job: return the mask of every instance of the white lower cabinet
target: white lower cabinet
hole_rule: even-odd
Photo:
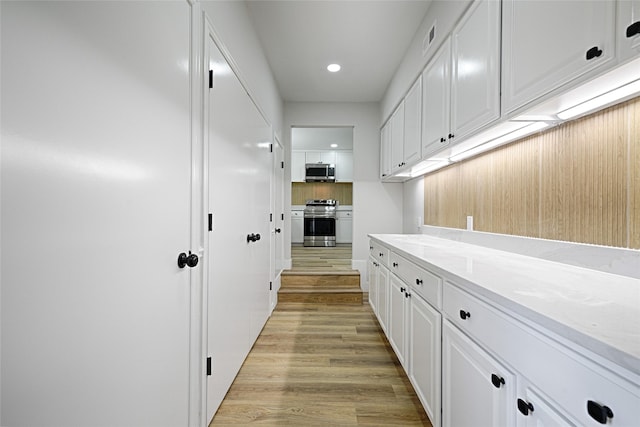
[[[409,332],[407,342],[408,351],[407,355],[409,367],[408,372],[410,380],[422,404],[434,427],[441,426],[441,329],[442,317],[440,313],[416,293],[413,293],[410,299],[409,318]]]
[[[515,408],[513,404],[515,396],[515,376],[446,319],[443,324],[442,359],[442,408],[443,426],[447,427],[504,426],[513,426],[515,422]]]
[[[395,275],[391,274],[389,280],[390,285],[389,300],[390,312],[388,332],[389,341],[397,356],[402,366],[407,370],[408,366],[407,361],[406,337],[407,333],[407,321],[408,305],[410,294],[408,287]]]
[[[379,265],[373,257],[369,257],[367,267],[367,274],[369,290],[368,291],[368,295],[369,303],[374,313],[377,313],[378,301],[377,294],[378,296],[378,285],[377,281],[378,275],[378,269]]]
[[[303,243],[304,237],[304,212],[301,210],[296,210],[291,212],[291,243]]]
[[[385,265],[379,264],[377,271],[377,309],[376,314],[382,328],[385,333],[388,337],[389,311],[389,271]]]
[[[558,337],[534,322],[522,318],[483,294],[477,295],[447,272],[413,260],[416,256],[372,240],[370,247],[370,300],[386,336],[397,355],[434,427],[497,426],[535,427],[558,426],[607,426],[640,427],[640,387],[636,376],[611,362],[594,356],[570,340]]]
[[[576,426],[580,424],[568,420],[565,415],[561,415],[552,405],[548,403],[549,399],[545,397],[533,387],[524,381],[519,381],[518,396],[517,402],[518,414],[518,427],[546,427],[550,426],[565,427]]]

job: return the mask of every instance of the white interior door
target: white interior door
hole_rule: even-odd
[[[274,232],[272,242],[272,275],[271,275],[274,286],[272,287],[270,301],[270,308],[272,311],[277,303],[278,279],[283,268],[284,261],[284,176],[284,151],[282,146],[276,137],[273,146],[273,187],[272,185],[273,220]]]
[[[213,416],[268,317],[269,309],[270,255],[271,227],[269,216],[271,209],[270,177],[272,171],[271,130],[213,40],[210,31],[206,41],[206,61],[213,75],[213,83],[206,96],[209,182],[209,211],[213,213],[214,225],[209,235],[208,332],[208,349],[212,362],[212,375],[207,378],[207,420]],[[247,237],[260,234],[260,240],[250,241]]]
[[[186,1],[165,2],[2,2],[1,26],[2,52],[2,235],[1,426],[184,426],[188,424],[189,396],[189,336],[190,268],[178,269],[177,255],[190,249],[191,124],[189,91],[190,7]]]

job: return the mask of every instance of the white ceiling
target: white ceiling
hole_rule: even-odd
[[[247,0],[247,7],[274,75],[281,95],[285,101],[328,102],[376,102],[381,100],[388,85],[425,14],[432,0],[286,0],[282,1],[260,0]],[[339,63],[343,69],[337,73],[330,73],[325,69],[329,63]]]

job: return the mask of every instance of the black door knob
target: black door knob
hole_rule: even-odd
[[[280,228],[276,228],[275,231],[277,233],[281,233],[281,229]]]
[[[198,263],[199,259],[197,255],[193,254],[189,251],[189,255],[188,256],[185,252],[179,254],[177,262],[179,268],[185,268],[183,267],[188,266],[191,268],[195,267]]]
[[[470,317],[470,312],[462,310],[460,310],[459,314],[461,318],[461,319],[465,320]]]

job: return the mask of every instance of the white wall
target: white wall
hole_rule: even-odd
[[[380,112],[378,103],[312,103],[286,102],[284,109],[284,127],[285,163],[290,166],[291,146],[290,133],[291,126],[354,126],[354,143],[353,222],[353,266],[361,271],[361,280],[363,289],[367,290],[365,269],[369,251],[367,233],[398,233],[402,231],[402,203],[403,197],[402,184],[382,184],[379,179],[379,132]],[[285,259],[290,259],[290,233],[285,233]],[[288,185],[285,197],[285,206],[291,206],[291,189]],[[290,213],[287,209],[285,227],[290,231]],[[290,182],[290,167],[286,171],[285,181]]]
[[[414,81],[422,71],[430,58],[451,31],[464,12],[473,0],[452,1],[448,0],[434,0],[428,10],[392,80],[387,89],[381,103],[382,121],[386,120],[409,89]],[[422,44],[425,36],[435,22],[436,26],[436,35],[431,45],[423,57],[422,51]]]
[[[403,186],[403,198],[404,202],[403,207],[403,233],[410,234],[420,234],[424,223],[424,181],[423,176],[415,179],[405,182]]]
[[[201,5],[223,46],[219,46],[224,54],[230,53],[229,63],[235,67],[243,84],[247,86],[251,96],[266,116],[276,134],[282,141],[283,104],[276,84],[245,4],[241,1],[201,1]]]

